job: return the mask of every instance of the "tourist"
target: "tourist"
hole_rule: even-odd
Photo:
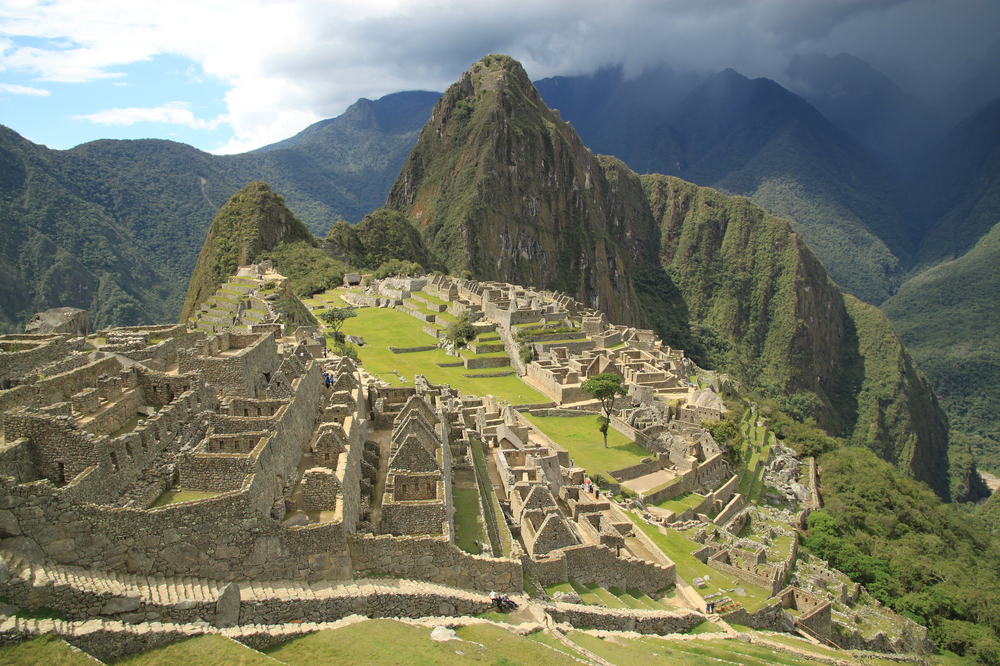
[[[489,597],[490,599],[491,606],[497,607],[499,610],[500,606],[500,598],[498,594],[495,590],[491,590]]]
[[[710,604],[706,604],[706,614],[712,613],[711,612],[711,606]]]

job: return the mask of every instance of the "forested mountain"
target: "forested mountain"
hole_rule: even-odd
[[[315,235],[323,235],[337,219],[343,219],[355,223],[382,203],[440,93],[412,91],[388,95],[376,101],[361,99],[336,118],[317,122],[293,137],[249,153],[215,158],[236,183],[264,180],[284,196],[290,206]]]
[[[0,305],[3,323],[10,327],[23,324],[35,311],[69,305],[89,310],[92,324],[163,322],[177,317],[183,297],[183,289],[215,209],[214,201],[224,201],[234,191],[208,155],[183,144],[164,141],[98,141],[67,151],[54,151],[31,143],[6,128],[0,128],[0,267],[5,283]]]
[[[606,94],[613,94],[614,79],[586,77],[539,82],[539,91],[553,96],[546,101],[578,128],[585,145],[622,158],[630,167],[642,173],[662,173],[749,198],[774,214],[788,219],[805,238],[841,287],[865,301],[877,304],[892,294],[902,281],[903,265],[912,252],[912,243],[906,231],[906,203],[900,187],[881,162],[827,120],[805,101],[768,79],[751,80],[729,69],[707,78],[674,104],[657,104],[647,101],[662,99],[665,85],[658,82],[645,90],[633,84],[626,104],[641,109],[626,115],[632,122],[615,134],[594,127],[587,104],[577,103],[571,89],[591,90],[602,85]]]
[[[232,156],[215,156],[176,142],[157,140],[91,142],[65,151],[55,151],[29,142],[7,128],[0,127],[0,272],[6,287],[0,299],[0,327],[12,329],[22,326],[36,311],[69,305],[89,310],[93,327],[161,322],[179,318],[192,271],[214,215],[234,193],[249,182],[266,178],[279,184],[300,217],[314,233],[323,234],[340,217],[354,222],[380,205],[439,94],[414,92],[391,95],[377,101],[360,100],[340,117],[319,123],[290,139],[258,152]]]
[[[625,323],[654,327],[670,344],[682,345],[703,362],[720,364],[753,389],[774,398],[801,417],[815,417],[832,431],[873,450],[947,497],[949,492],[946,420],[931,391],[879,310],[854,299],[844,298],[799,233],[750,202],[662,175],[638,176],[617,158],[593,156],[570,125],[547,107],[517,62],[505,56],[490,56],[473,66],[439,101],[388,197],[386,208],[401,214],[420,231],[425,248],[452,272],[562,290]],[[358,224],[362,234],[377,215]]]

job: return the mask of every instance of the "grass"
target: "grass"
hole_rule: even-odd
[[[455,512],[456,545],[464,551],[473,554],[480,554],[481,549],[478,543],[484,539],[480,506],[479,492],[477,488],[453,488]]]
[[[93,666],[96,662],[86,655],[76,651],[61,639],[53,635],[45,635],[14,645],[0,648],[0,665],[39,666],[63,665],[68,666]]]
[[[430,640],[430,629],[388,620],[371,620],[336,629],[323,631],[286,642],[266,651],[268,655],[291,666],[314,666],[368,664],[387,665],[412,664],[417,666],[479,664],[484,666],[544,663],[548,666],[569,666],[578,663],[566,654],[548,648],[542,641],[525,638],[493,625],[476,625],[459,628],[456,632],[462,641],[435,642]]]
[[[578,417],[543,417],[524,414],[525,418],[553,440],[565,448],[578,467],[584,467],[591,476],[603,475],[611,480],[607,472],[637,464],[650,453],[614,430],[608,429],[608,448],[604,448],[603,438],[597,427],[597,415]]]
[[[178,664],[188,664],[192,666],[274,666],[274,661],[258,652],[220,635],[209,634],[181,641],[140,653],[113,660],[108,664],[136,666],[174,666]]]
[[[515,375],[492,378],[465,378],[462,374],[468,372],[464,367],[442,368],[435,364],[460,361],[457,357],[446,355],[443,349],[405,354],[394,354],[388,350],[388,346],[405,347],[434,345],[434,338],[423,332],[421,322],[406,314],[385,308],[361,308],[356,310],[357,316],[346,321],[343,327],[344,334],[360,336],[366,340],[366,346],[358,350],[361,361],[367,370],[395,386],[404,385],[392,371],[396,370],[407,379],[406,385],[412,386],[415,374],[422,374],[431,382],[437,384],[445,383],[468,394],[479,396],[489,394],[513,404],[534,404],[551,402],[548,398],[523,382]]]
[[[694,493],[684,493],[683,495],[662,501],[654,506],[673,511],[678,515],[689,509],[696,507],[704,501],[705,497]]]
[[[604,640],[575,630],[567,636],[571,641],[613,663],[640,666],[651,666],[669,663],[687,666],[717,666],[721,664],[741,664],[745,666],[767,666],[773,664],[788,666],[817,663],[809,660],[775,652],[736,641],[678,640],[647,638],[624,640],[616,637]]]
[[[721,572],[716,570],[701,562],[690,553],[699,546],[672,529],[667,529],[667,534],[663,534],[657,528],[650,525],[630,512],[627,512],[628,517],[675,563],[677,575],[691,586],[694,578],[708,576],[712,579],[706,582],[708,587],[695,590],[700,594],[705,595],[739,586],[747,592],[747,596],[740,597],[731,592],[725,593],[732,599],[739,602],[750,612],[757,610],[769,597],[769,592],[759,587],[740,580],[733,582]]]
[[[194,491],[180,489],[175,491],[167,491],[162,494],[150,508],[154,508],[187,501],[210,498],[218,495],[218,493]]]

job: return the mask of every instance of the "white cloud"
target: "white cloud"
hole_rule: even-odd
[[[463,0],[176,0],[167,4],[157,0],[59,0],[7,0],[0,5],[0,70],[26,74],[38,80],[80,83],[123,77],[121,67],[168,53],[198,64],[188,75],[210,79],[226,87],[226,122],[234,135],[220,151],[246,150],[288,137],[311,122],[339,114],[360,96],[372,98],[402,90],[442,90],[485,53],[507,53],[521,60],[532,78],[587,73],[602,65],[623,64],[630,74],[664,61],[677,69],[717,70],[732,66],[748,76],[781,76],[788,53],[816,50],[832,53],[877,48],[910,48],[907,58],[945,51],[957,62],[967,55],[979,55],[992,40],[1000,17],[1000,3],[990,0],[663,0],[653,3],[642,0],[515,0],[478,4]],[[90,116],[125,119],[159,114],[181,124],[203,122],[174,105],[152,109],[115,109]],[[942,33],[940,16],[946,16],[956,28]],[[866,44],[858,45],[858,34],[868,35]],[[906,16],[931,18],[906,21]]]
[[[182,125],[195,129],[212,130],[227,119],[222,116],[209,120],[196,118],[192,112],[184,107],[184,103],[175,102],[164,106],[149,108],[135,107],[106,109],[90,114],[72,116],[78,120],[86,120],[96,124],[123,126],[132,125],[141,122],[147,122]]]
[[[0,83],[0,92],[4,92],[15,95],[36,96],[48,96],[52,93],[45,89],[14,84],[6,84]]]

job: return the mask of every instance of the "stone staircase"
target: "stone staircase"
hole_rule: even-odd
[[[152,621],[191,622],[214,619],[217,602],[230,583],[205,578],[149,576],[92,570],[69,566],[42,566],[12,552],[0,551],[0,595],[15,605],[24,608],[46,607],[60,611],[70,620],[81,620],[93,617],[113,618],[129,622]],[[357,613],[377,617],[398,615],[412,617],[460,614],[474,615],[489,609],[489,600],[484,593],[420,581],[396,579],[309,582],[300,580],[245,581],[238,583],[241,603],[241,621],[268,624],[305,620],[326,621]]]

